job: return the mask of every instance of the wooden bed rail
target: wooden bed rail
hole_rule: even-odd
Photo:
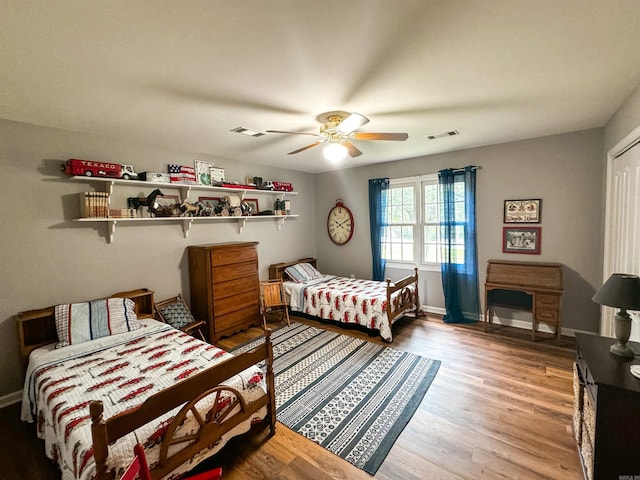
[[[153,479],[161,478],[205,448],[214,444],[225,434],[239,424],[248,419],[263,407],[267,406],[271,436],[275,433],[276,419],[273,362],[273,349],[270,337],[271,331],[267,329],[264,343],[250,351],[233,357],[210,368],[189,379],[172,386],[149,397],[138,407],[116,415],[108,419],[103,418],[103,402],[95,401],[90,404],[94,455],[96,466],[96,480],[113,479],[113,472],[107,469],[109,446],[124,436],[180,405],[185,405],[168,426],[167,432],[161,444],[160,462],[151,471]],[[266,374],[267,394],[251,404],[245,402],[239,393],[229,387],[221,386],[221,382],[264,360],[266,364]],[[200,426],[198,432],[188,437],[175,437],[175,433],[189,411],[194,414]],[[215,395],[214,403],[208,414],[203,417],[195,411],[194,404],[209,394]],[[218,410],[218,399],[224,392],[234,399],[224,412]],[[171,455],[167,455],[170,447],[180,443],[187,443],[184,447]],[[240,411],[232,415],[228,414],[234,406],[240,406]]]

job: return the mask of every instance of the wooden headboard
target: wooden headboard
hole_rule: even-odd
[[[269,266],[269,280],[286,280],[284,277],[284,272],[285,268],[295,265],[299,263],[308,263],[314,266],[314,268],[317,268],[317,259],[311,257],[303,258],[294,261],[281,263],[273,264]]]
[[[42,346],[57,342],[58,340],[55,322],[55,306],[42,309],[21,312],[16,315],[17,329],[20,353],[26,369],[30,352]],[[154,318],[154,306],[153,291],[144,288],[130,291],[122,292],[111,295],[111,297],[128,298],[134,301],[135,305],[134,309],[138,318]]]

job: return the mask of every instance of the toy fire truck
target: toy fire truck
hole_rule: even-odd
[[[97,176],[117,178],[128,179],[137,179],[138,175],[132,165],[122,165],[114,163],[84,160],[78,159],[69,159],[67,162],[61,165],[61,170],[65,173],[70,175],[87,176]]]

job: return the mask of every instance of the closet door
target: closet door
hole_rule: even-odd
[[[640,134],[640,128],[634,131],[633,139],[625,143],[614,153],[609,155],[607,174],[607,198],[605,232],[604,261],[604,282],[613,273],[627,273],[640,275]],[[602,307],[601,335],[614,336],[613,321],[616,309],[608,307]],[[629,312],[636,318],[632,323],[631,340],[640,341],[640,315],[636,312]]]

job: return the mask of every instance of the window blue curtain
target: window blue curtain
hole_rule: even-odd
[[[372,262],[373,267],[372,278],[374,280],[380,281],[384,280],[386,260],[382,258],[382,248],[381,244],[383,227],[387,224],[388,211],[387,206],[387,201],[389,185],[389,178],[369,179],[369,204],[370,226]]]
[[[478,281],[475,193],[476,189],[476,167],[470,166],[461,169],[446,169],[439,172],[439,183],[442,206],[440,229],[442,245],[441,270],[446,312],[443,320],[448,323],[469,323],[479,321],[480,315]],[[461,198],[460,193],[456,197],[455,186],[459,182],[464,182],[464,198]],[[456,256],[460,253],[459,245],[464,242],[464,261]]]

